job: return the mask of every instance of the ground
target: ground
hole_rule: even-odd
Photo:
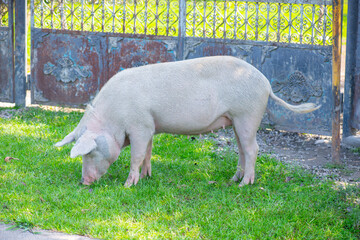
[[[343,184],[346,183],[360,184],[360,158],[359,151],[355,151],[349,147],[341,145],[341,164],[333,164],[331,157],[331,137],[318,135],[295,133],[266,128],[261,128],[258,132],[257,139],[259,147],[259,154],[268,154],[281,161],[296,166],[300,166],[310,171],[323,179],[330,178]],[[222,129],[212,134],[201,136],[201,138],[207,139],[211,139],[217,142],[218,146],[217,151],[224,151],[228,148],[238,152],[232,128],[228,128],[224,130]],[[25,111],[23,109],[8,109],[0,111],[0,118],[8,118],[17,112]],[[51,110],[60,110],[71,111],[71,109],[66,109],[54,107],[44,107]]]
[[[296,166],[300,166],[310,171],[315,174],[320,178],[324,179],[329,178],[342,183],[349,183],[360,184],[360,158],[359,153],[347,146],[341,145],[341,164],[333,164],[331,157],[331,137],[318,135],[295,133],[266,128],[262,128],[258,131],[257,140],[259,147],[259,154],[268,154],[281,161]],[[228,147],[237,151],[236,141],[234,139],[234,132],[230,127],[229,129],[221,130],[214,134],[202,137],[212,139],[218,142],[219,147],[218,151],[222,151]]]

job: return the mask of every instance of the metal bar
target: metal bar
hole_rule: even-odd
[[[137,2],[138,1],[134,0],[134,11],[133,16],[134,20],[133,33],[136,34],[136,18],[137,14],[136,13]]]
[[[278,21],[277,28],[277,42],[280,42],[280,37],[281,39],[280,32],[280,28],[281,24],[280,26],[281,18],[281,5],[282,4],[278,3],[278,19],[277,23]]]
[[[61,24],[61,28],[62,30],[66,28],[66,24],[64,16],[64,0],[60,0],[60,12]]]
[[[196,0],[193,0],[193,27],[192,25],[193,29],[193,37],[196,37],[195,29],[196,27],[195,28],[196,24]]]
[[[247,27],[248,17],[247,19],[248,15],[247,17],[248,9],[248,4],[246,1],[245,6],[245,13],[244,26],[245,30],[244,31],[244,40],[247,40]]]
[[[34,0],[31,0],[30,7],[30,25],[31,23],[30,29],[30,33],[27,33],[31,35],[35,28],[35,7]],[[30,73],[29,77],[27,77],[26,89],[29,90],[31,90],[31,83],[32,83],[31,79],[31,75],[32,69],[36,68],[35,67],[35,65],[34,61],[30,60]],[[33,38],[30,38],[30,59],[34,56],[34,51],[35,47],[34,46],[34,42]],[[30,94],[30,102],[32,102],[32,94]],[[25,107],[26,105],[26,93],[25,95]],[[29,47],[28,45],[27,47]]]
[[[288,42],[291,43],[291,36],[292,20],[292,4],[290,4],[289,7],[289,18],[288,22],[289,30]]]
[[[100,2],[102,2],[102,25],[101,29],[102,27],[102,32],[105,32],[105,8],[106,0]]]
[[[15,105],[21,107],[25,107],[26,100],[26,28],[26,24],[27,8],[26,1],[22,0],[15,0],[15,29],[14,66],[14,85],[15,101]]]
[[[223,38],[226,39],[226,27],[227,13],[226,15],[227,11],[227,0],[224,0],[224,18],[223,23],[224,25],[223,30],[224,28]]]
[[[327,45],[326,44],[326,28],[327,24],[326,23],[327,9],[327,5],[324,5],[323,8],[324,8],[323,21],[324,21],[323,26],[323,46]]]
[[[83,31],[84,27],[84,0],[81,0],[81,31]]]
[[[266,37],[265,41],[269,41],[269,35],[270,19],[270,3],[267,3],[267,12],[266,27]]]
[[[204,2],[204,6],[203,19],[203,38],[207,37],[206,36],[206,19],[207,17],[206,12],[207,0],[202,1]]]
[[[178,37],[178,41],[177,52],[176,56],[177,60],[184,60],[185,56],[184,55],[185,42],[186,32],[186,0],[179,0],[179,24],[178,29],[179,27]]]
[[[73,26],[74,22],[73,20],[74,16],[74,2],[75,1],[71,0],[71,30],[73,30]]]
[[[113,7],[112,11],[113,9],[112,13],[113,19],[112,31],[114,34],[115,30],[115,20],[116,16],[115,3],[116,0],[113,0]],[[125,22],[124,25],[125,27]]]
[[[313,5],[312,10],[312,18],[311,27],[312,31],[311,36],[311,44],[314,45],[314,37],[315,33],[314,32],[316,27],[315,25],[315,21],[314,17],[315,19],[316,10],[315,5]]]
[[[214,0],[213,13],[213,38],[217,37],[216,36],[216,0]]]
[[[156,13],[155,17],[156,15],[155,28],[155,35],[159,34],[158,33],[158,21],[159,17],[158,13],[159,15],[158,10],[159,0],[156,0]]]
[[[43,28],[43,24],[44,20],[43,18],[44,12],[43,4],[43,0],[41,0],[41,28]]]
[[[167,0],[167,21],[166,32],[166,36],[170,35],[169,34],[169,20],[170,14],[169,16],[170,12],[170,0]]]
[[[301,4],[301,8],[300,9],[301,13],[300,18],[301,23],[300,24],[300,37],[299,41],[300,39],[300,44],[302,44],[303,38],[303,23],[304,19],[303,16],[304,10],[304,6],[305,5]]]
[[[33,28],[34,30],[35,24],[35,11],[34,0],[31,0],[30,6],[31,12],[30,16],[31,16],[30,22],[31,26],[30,25],[31,29],[30,28],[31,32]],[[9,15],[10,17],[10,14]]]
[[[341,29],[342,5],[341,0],[333,0],[333,33],[332,31],[333,39],[333,45],[332,52],[333,56],[332,63],[332,89],[333,97],[332,120],[332,161],[336,163],[340,163],[340,113],[341,109],[340,94],[340,79],[341,57]]]
[[[51,15],[51,29],[54,29],[53,25],[54,11],[53,5],[54,1],[51,1],[51,9],[50,13]]]
[[[94,10],[94,1],[92,1],[91,5],[92,3],[91,18],[91,30],[94,31],[94,19],[95,15]]]
[[[234,39],[237,39],[237,2],[235,2],[235,7],[234,22]]]
[[[346,62],[344,94],[344,101],[343,124],[343,138],[356,134],[356,130],[352,126],[351,116],[354,110],[353,102],[354,98],[355,78],[355,73],[357,58],[356,54],[357,44],[357,38],[360,35],[359,30],[359,22],[360,18],[359,11],[360,3],[356,0],[349,0],[348,3],[347,28],[346,54]]]
[[[144,22],[145,20],[144,27],[144,33],[146,36],[147,32],[147,10],[148,0],[145,0],[145,18]]]
[[[126,27],[126,0],[123,1],[123,7],[124,5],[123,10],[123,33],[125,33]],[[113,12],[113,17],[115,22],[115,12]],[[115,5],[115,0],[113,0],[114,2]]]

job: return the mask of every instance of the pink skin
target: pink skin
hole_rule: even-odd
[[[129,187],[138,183],[139,179],[151,175],[151,166],[150,161],[153,135],[159,133],[167,133],[193,135],[214,131],[222,127],[233,126],[235,131],[240,153],[237,170],[233,178],[234,181],[241,181],[239,186],[253,183],[255,176],[255,165],[258,149],[256,141],[256,132],[259,126],[267,105],[269,97],[288,110],[298,113],[305,113],[313,111],[321,107],[310,103],[296,105],[291,105],[274,95],[268,79],[253,66],[237,58],[226,56],[216,56],[169,63],[162,63],[124,70],[115,75],[106,83],[88,108],[76,129],[55,146],[59,147],[72,141],[77,140],[71,151],[71,157],[83,156],[83,174],[84,184],[90,184],[101,177],[118,157],[121,148],[131,143],[131,155],[130,172],[125,185]]]
[[[120,153],[120,148],[109,134],[99,135],[104,136],[106,140],[106,149],[99,143],[96,148],[87,154],[83,155],[82,181],[83,185],[91,185],[95,181],[99,179],[103,175],[104,175],[111,164],[116,161]]]

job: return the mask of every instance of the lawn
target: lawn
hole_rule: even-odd
[[[10,118],[0,118],[0,221],[7,223],[14,223],[18,226],[27,229],[34,227],[90,236],[103,239],[293,239],[359,239],[360,232],[359,188],[349,186],[345,189],[338,187],[334,182],[317,180],[316,177],[300,169],[283,164],[265,155],[258,157],[256,172],[257,172],[256,184],[240,188],[229,181],[236,169],[237,154],[227,149],[218,153],[216,143],[194,137],[162,134],[155,137],[152,161],[153,177],[141,180],[139,184],[130,188],[123,188],[129,169],[130,148],[126,148],[115,163],[110,168],[108,173],[92,186],[83,186],[79,184],[81,176],[81,158],[70,159],[69,154],[71,146],[56,148],[52,145],[61,139],[76,126],[83,113],[44,110],[37,108],[28,108]],[[18,158],[6,162],[5,157]]]

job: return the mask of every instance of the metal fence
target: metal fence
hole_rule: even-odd
[[[107,0],[103,1],[85,0],[62,0],[56,1],[34,0],[34,28],[55,29],[78,31],[103,32],[168,36],[179,36],[179,24],[185,23],[185,29],[186,37],[245,40],[316,45],[332,45],[332,0],[290,0],[285,2],[280,0],[259,0],[255,1],[251,0],[244,1],[232,0],[187,0],[185,4],[186,8],[185,19],[181,17],[180,10],[181,0]]]

